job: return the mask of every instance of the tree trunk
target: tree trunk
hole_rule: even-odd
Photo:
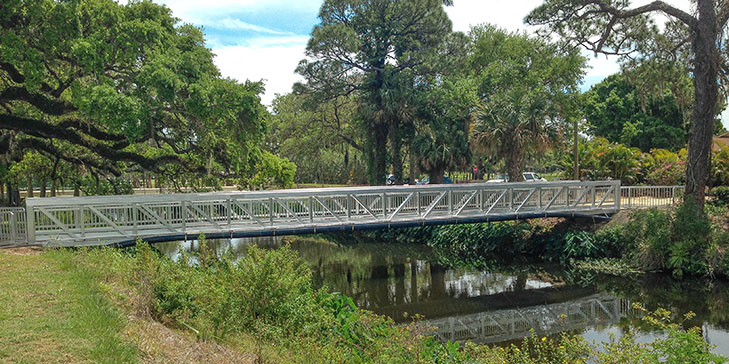
[[[20,204],[20,198],[19,189],[14,186],[9,182],[8,181],[7,186],[8,202],[9,206],[19,206]]]
[[[409,178],[410,184],[415,184],[415,180],[418,176],[417,167],[417,159],[412,147],[408,150],[409,156]]]
[[[27,198],[31,198],[34,197],[33,190],[33,178],[30,176],[28,176],[27,179],[27,191],[26,196]]]
[[[698,28],[692,45],[694,53],[694,71],[695,101],[692,118],[692,122],[688,146],[687,177],[685,199],[695,201],[702,210],[705,199],[705,188],[710,177],[711,167],[711,148],[718,97],[718,67],[719,57],[716,46],[717,35],[715,6],[713,0],[698,0],[697,5],[699,16]]]
[[[5,200],[5,188],[4,184],[0,183],[0,203]]]
[[[47,180],[43,179],[42,179],[41,183],[40,192],[40,197],[46,197],[47,195]]]
[[[393,174],[395,179],[393,184],[402,184],[403,176],[403,168],[401,152],[402,146],[402,142],[397,124],[398,123],[394,122],[390,126],[389,131],[389,135],[391,151],[391,157],[393,169]]]
[[[375,125],[373,142],[374,150],[370,151],[370,157],[368,162],[369,166],[369,181],[370,185],[385,185],[386,169],[386,162],[387,140],[388,131],[386,125],[382,124]]]
[[[430,184],[442,184],[444,183],[444,179],[445,169],[444,167],[439,167],[429,171]]]
[[[55,197],[56,196],[57,184],[57,171],[60,158],[56,157],[52,170],[51,175],[51,197]]]
[[[518,147],[511,148],[512,152],[506,157],[506,168],[509,175],[509,182],[520,182],[524,180],[522,175],[523,169],[522,150]]]

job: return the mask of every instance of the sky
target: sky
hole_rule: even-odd
[[[318,12],[323,0],[220,0],[210,1],[188,0],[153,0],[168,6],[181,21],[203,27],[208,45],[216,55],[215,62],[224,76],[243,81],[247,79],[256,81],[263,80],[267,89],[262,98],[264,104],[269,105],[276,94],[290,93],[293,83],[302,79],[294,72],[298,62],[304,58],[306,44],[314,25],[318,23]],[[467,32],[471,26],[486,23],[490,23],[511,31],[522,30],[532,33],[535,29],[524,24],[523,19],[530,11],[541,4],[543,0],[454,0],[454,6],[448,7],[447,11],[453,23],[454,30]],[[589,68],[582,84],[583,92],[606,77],[619,71],[616,57],[608,57],[585,52],[589,60]],[[690,13],[691,0],[667,0],[666,2]],[[634,0],[632,5],[637,6],[650,2],[649,0]],[[657,20],[661,24],[667,17],[659,16]],[[723,117],[725,124],[729,124],[729,117]]]

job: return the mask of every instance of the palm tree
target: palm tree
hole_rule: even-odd
[[[528,157],[545,152],[557,142],[560,134],[558,124],[548,119],[540,118],[547,103],[539,98],[530,100],[529,94],[521,92],[509,92],[505,97],[492,99],[487,103],[480,106],[473,137],[474,147],[505,162],[506,171],[509,175],[510,181],[518,182],[523,180],[522,173]]]
[[[558,140],[560,123],[574,116],[576,105],[573,98],[577,93],[577,84],[582,77],[585,60],[578,51],[550,42],[548,38],[533,37],[521,32],[510,33],[491,26],[483,26],[472,29],[473,53],[470,58],[470,67],[479,83],[478,90],[480,109],[472,140],[476,147],[503,161],[512,181],[521,181],[523,169],[529,157],[544,152]]]

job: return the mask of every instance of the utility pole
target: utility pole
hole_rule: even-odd
[[[574,118],[574,133],[573,138],[574,136],[573,144],[574,142],[573,151],[574,155],[573,157],[574,165],[573,167],[574,173],[573,180],[580,180],[579,167],[579,155],[578,132],[578,124],[579,118]]]

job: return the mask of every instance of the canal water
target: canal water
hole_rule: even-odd
[[[632,309],[632,303],[641,303],[650,310],[661,307],[672,311],[678,320],[689,310],[697,315],[694,319],[683,324],[687,327],[700,326],[707,341],[716,346],[715,353],[729,356],[729,282],[694,279],[675,280],[665,275],[645,275],[633,278],[621,278],[593,275],[582,272],[561,270],[557,267],[523,265],[486,271],[467,268],[449,268],[438,263],[437,257],[428,247],[419,245],[361,244],[341,245],[322,240],[303,237],[273,238],[220,240],[211,242],[218,252],[230,251],[236,257],[244,256],[251,243],[272,250],[288,243],[311,268],[315,286],[351,296],[358,307],[387,315],[397,322],[410,322],[414,315],[420,315],[441,340],[470,341],[503,345],[518,341],[533,331],[541,335],[554,335],[568,331],[582,336],[593,343],[606,342],[632,329],[641,329],[636,340],[647,343],[664,334],[643,324],[639,314]],[[181,252],[198,249],[197,242],[156,243],[157,248],[173,259],[179,258]]]

